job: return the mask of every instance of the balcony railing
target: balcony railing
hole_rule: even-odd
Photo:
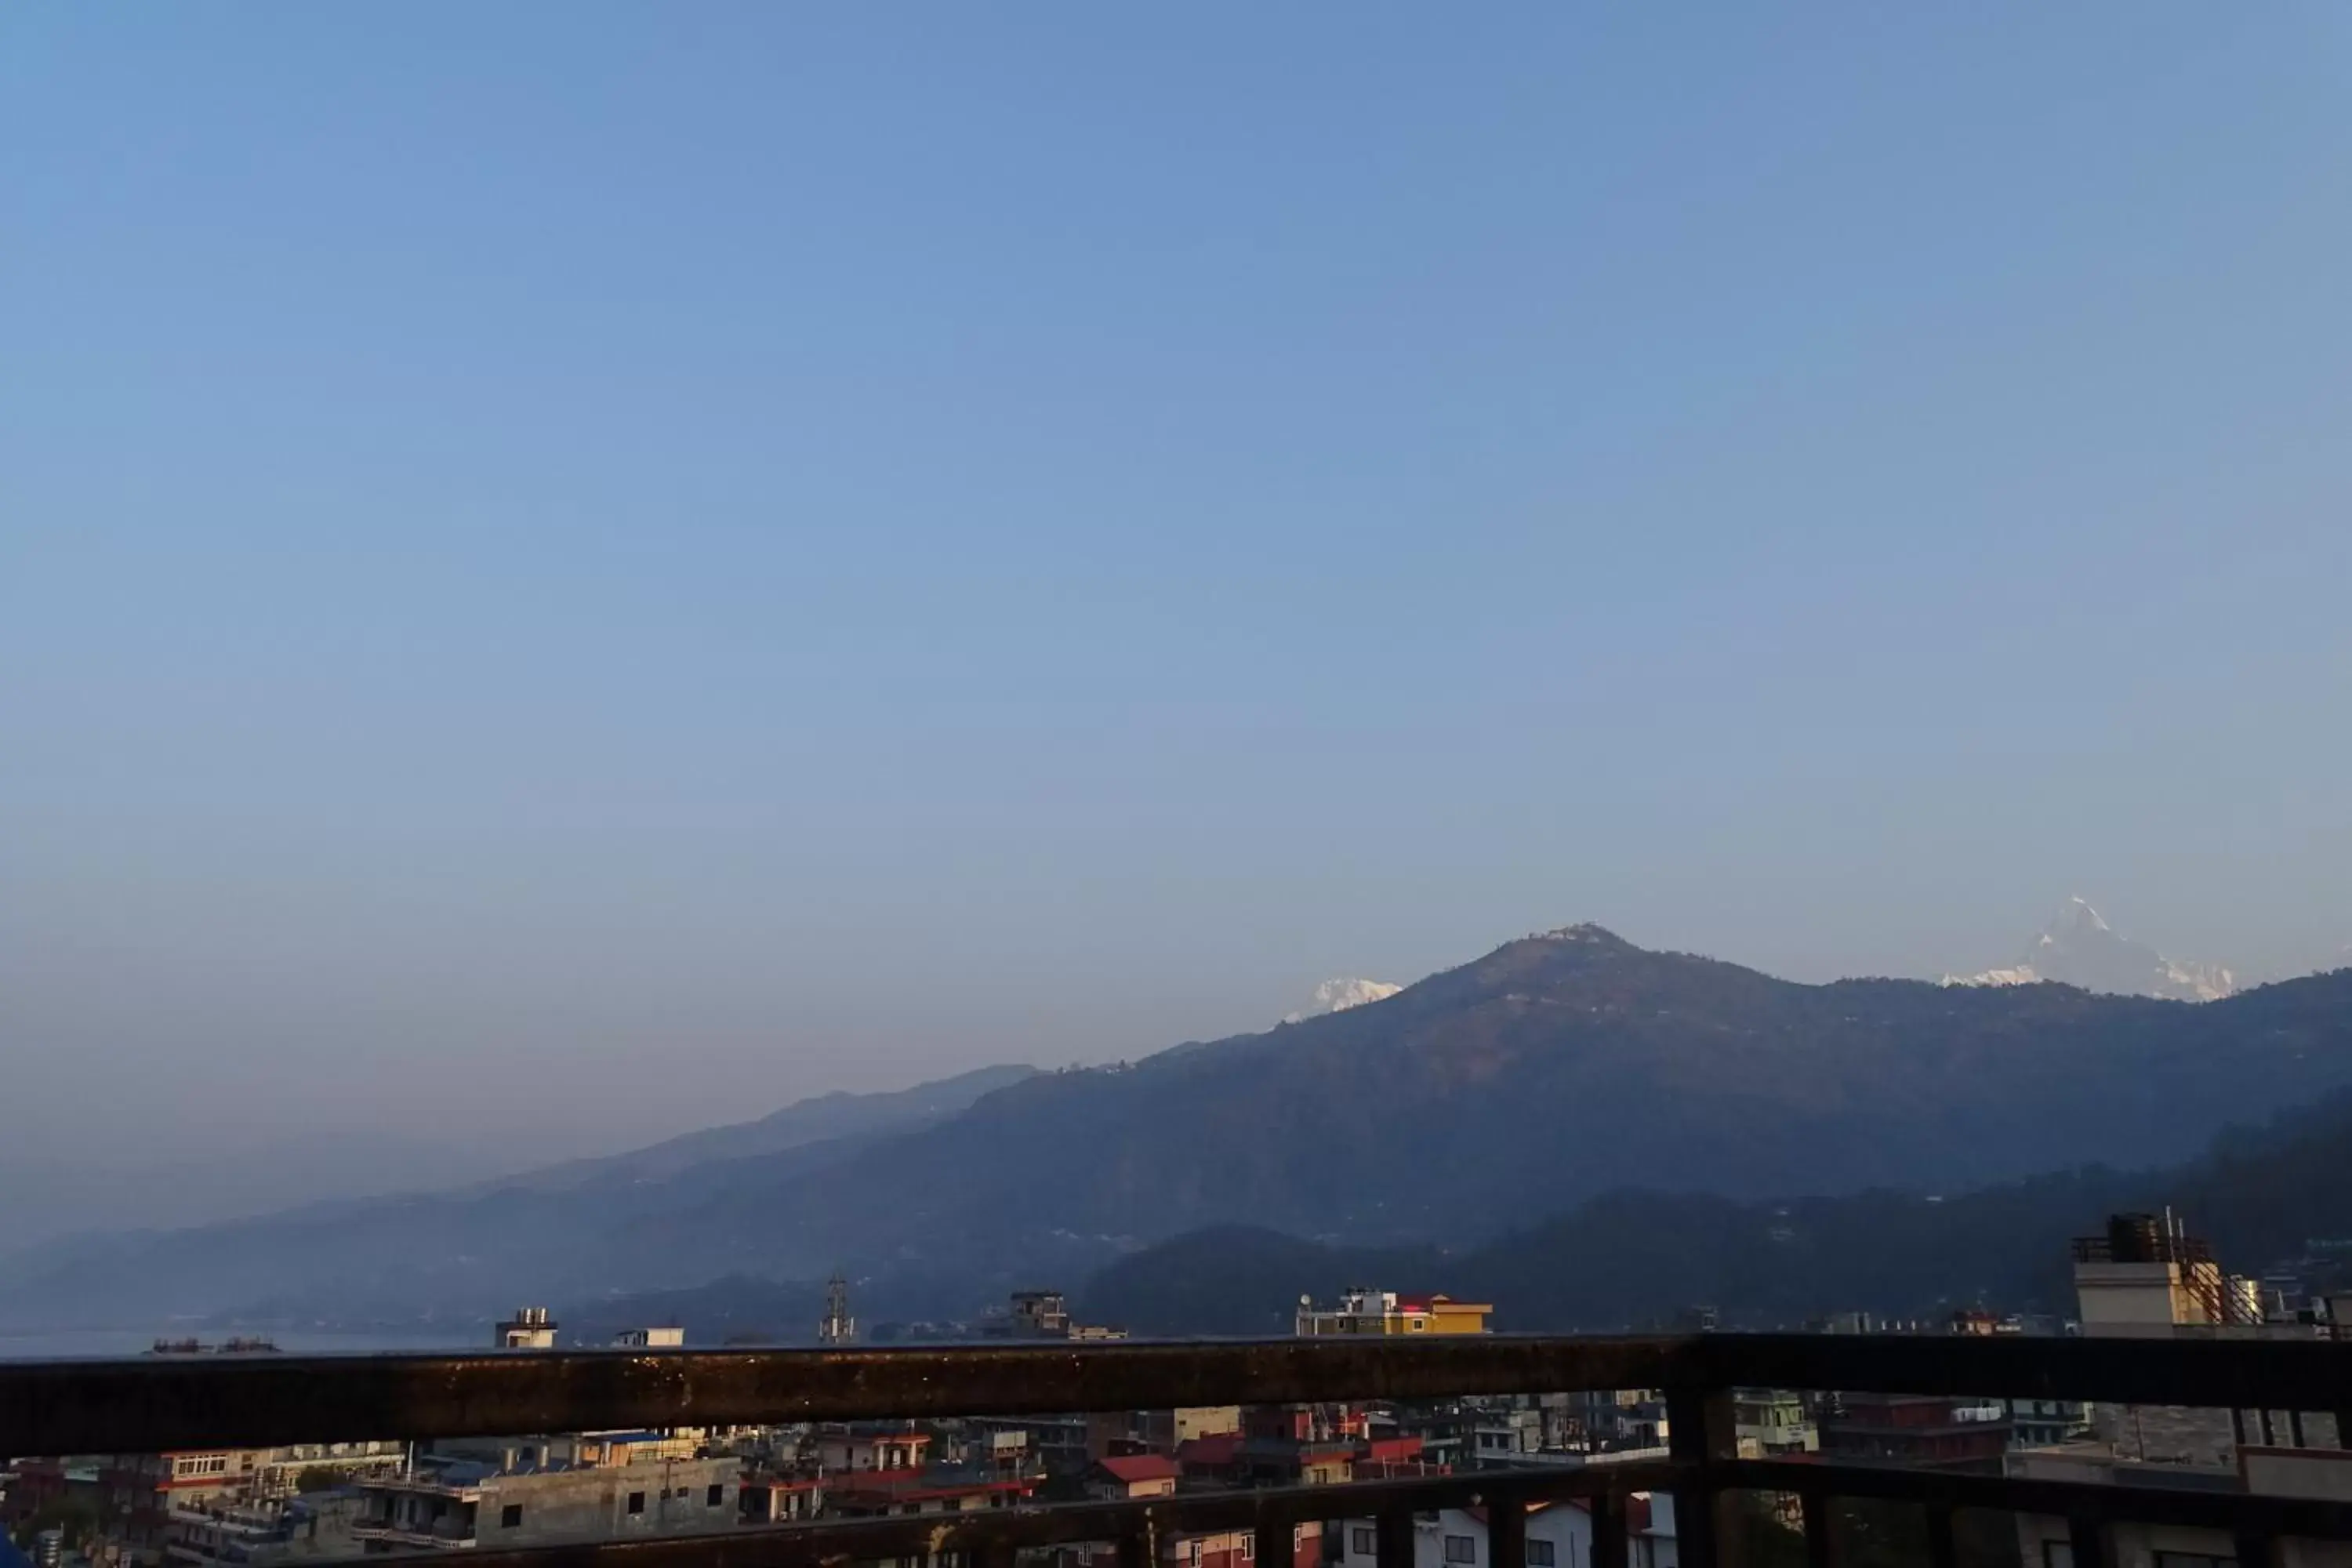
[[[1717,1568],[1734,1543],[1724,1503],[1738,1490],[1800,1496],[1811,1563],[1831,1561],[1832,1499],[1896,1500],[1924,1508],[1929,1563],[1949,1568],[1954,1510],[1985,1509],[2064,1518],[2079,1568],[2108,1563],[2109,1528],[2124,1521],[2218,1529],[2236,1540],[2239,1568],[2273,1568],[2282,1538],[2352,1539],[2352,1502],[1737,1456],[1732,1390],[1755,1387],[2335,1413],[2338,1432],[2352,1435],[2352,1347],[2332,1342],[1709,1334],[1634,1338],[1314,1339],[1266,1342],[987,1345],[879,1351],[509,1352],[449,1356],[220,1358],[0,1365],[0,1456],[142,1452],[331,1441],[899,1417],[928,1418],[1649,1388],[1666,1392],[1672,1447],[1663,1461],[1489,1471],[1328,1487],[1189,1493],[1137,1500],[729,1530],[704,1535],[467,1553],[470,1568],[791,1568],[956,1552],[972,1568],[1006,1568],[1015,1550],[1085,1542],[1116,1542],[1121,1568],[1154,1568],[1157,1542],[1170,1536],[1250,1529],[1278,1541],[1303,1521],[1372,1517],[1383,1565],[1412,1563],[1414,1513],[1444,1507],[1488,1505],[1494,1568],[1525,1568],[1525,1511],[1509,1504],[1580,1499],[1591,1513],[1594,1568],[1624,1568],[1629,1493],[1673,1493],[1681,1568]]]

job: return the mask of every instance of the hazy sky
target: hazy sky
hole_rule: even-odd
[[[16,1151],[127,1162],[375,1130],[540,1151],[606,1145],[989,1059],[1104,1059],[1271,1021],[1332,973],[1409,979],[1528,930],[1581,920],[1805,978],[2003,962],[2071,892],[2174,955],[2291,970],[2352,942],[2352,6],[2308,5],[602,5],[564,4],[7,8],[0,26],[0,1070]]]

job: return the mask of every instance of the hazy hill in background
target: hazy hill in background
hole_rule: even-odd
[[[468,1279],[489,1271],[525,1289],[551,1271],[567,1278],[582,1247],[581,1229],[601,1223],[621,1226],[756,1169],[761,1179],[784,1180],[796,1169],[823,1167],[865,1140],[919,1129],[968,1108],[978,1097],[1035,1074],[1033,1067],[1000,1064],[901,1090],[870,1094],[829,1093],[791,1104],[757,1121],[707,1130],[610,1156],[566,1162],[453,1189],[316,1202],[257,1219],[184,1228],[73,1235],[31,1247],[0,1259],[0,1302],[8,1300],[8,1281],[43,1280],[54,1300],[83,1300],[100,1323],[150,1321],[174,1293],[142,1290],[139,1273],[158,1258],[206,1258],[215,1245],[252,1263],[259,1292],[188,1310],[198,1311],[248,1309],[265,1317],[379,1321],[469,1310]],[[48,1325],[64,1319],[37,1311],[20,1320]],[[102,1280],[114,1294],[93,1294],[90,1285]]]
[[[961,1111],[982,1095],[1035,1075],[1037,1068],[1024,1065],[996,1065],[896,1091],[862,1094],[833,1092],[795,1102],[758,1120],[688,1133],[647,1147],[614,1155],[572,1161],[481,1184],[481,1192],[518,1189],[554,1191],[604,1183],[656,1181],[673,1177],[700,1163],[745,1159],[867,1133],[908,1131]]]
[[[1799,985],[1715,960],[1642,950],[1589,924],[1520,940],[1383,999],[1263,1033],[1176,1047],[1131,1066],[1039,1074],[1005,1085],[926,1125],[871,1131],[644,1177],[544,1190],[533,1184],[308,1211],[21,1261],[0,1286],[0,1321],[48,1322],[94,1312],[212,1313],[259,1307],[288,1315],[486,1311],[521,1299],[591,1300],[740,1277],[805,1281],[835,1268],[920,1281],[976,1306],[1016,1285],[1076,1280],[1120,1254],[1203,1226],[1244,1223],[1349,1245],[1480,1244],[1536,1213],[1634,1184],[1685,1193],[1839,1194],[1881,1186],[1953,1192],[2076,1162],[2142,1167],[2177,1163],[2231,1122],[2252,1121],[2352,1082],[2352,973],[2288,982],[2202,1005],[2103,995],[2053,984],[1970,988],[1887,979]]]

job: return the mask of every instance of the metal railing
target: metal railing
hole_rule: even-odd
[[[426,1356],[206,1358],[0,1365],[0,1456],[151,1452],[378,1437],[435,1437],[890,1417],[934,1418],[1651,1388],[1665,1391],[1671,1432],[1668,1458],[1634,1463],[1485,1470],[1448,1476],[846,1521],[739,1527],[710,1534],[467,1553],[471,1568],[786,1568],[957,1553],[970,1568],[1006,1568],[1018,1549],[1115,1542],[1121,1568],[1156,1568],[1157,1543],[1172,1536],[1249,1529],[1277,1541],[1306,1521],[1372,1518],[1383,1565],[1412,1563],[1414,1514],[1445,1507],[1487,1505],[1493,1568],[1525,1568],[1525,1504],[1580,1499],[1591,1517],[1594,1568],[1624,1568],[1628,1496],[1643,1490],[1673,1494],[1680,1568],[1716,1568],[1737,1552],[1727,1503],[1742,1490],[1801,1497],[1811,1563],[1831,1561],[1832,1500],[1891,1500],[1924,1507],[1929,1563],[1952,1563],[1954,1510],[1982,1508],[2066,1519],[2078,1568],[2107,1563],[2110,1526],[2127,1521],[2218,1529],[2237,1542],[2239,1568],[2272,1568],[2282,1537],[2352,1540],[2352,1502],[1785,1458],[1740,1459],[1733,1424],[1733,1389],[1769,1388],[2327,1412],[2352,1436],[2352,1346],[2318,1342],[1710,1334],[1627,1338],[1493,1337],[991,1345],[895,1350],[547,1352]]]

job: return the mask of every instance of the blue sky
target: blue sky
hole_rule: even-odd
[[[0,1043],[26,1083],[99,1097],[143,1148],[323,1125],[589,1147],[992,1058],[1103,1059],[1269,1021],[1329,973],[1410,979],[1528,930],[1581,920],[1807,978],[2000,962],[2072,892],[2173,954],[2285,971],[2352,942],[2352,12],[2337,5],[2033,6],[832,7],[551,5],[15,9],[0,19]]]

